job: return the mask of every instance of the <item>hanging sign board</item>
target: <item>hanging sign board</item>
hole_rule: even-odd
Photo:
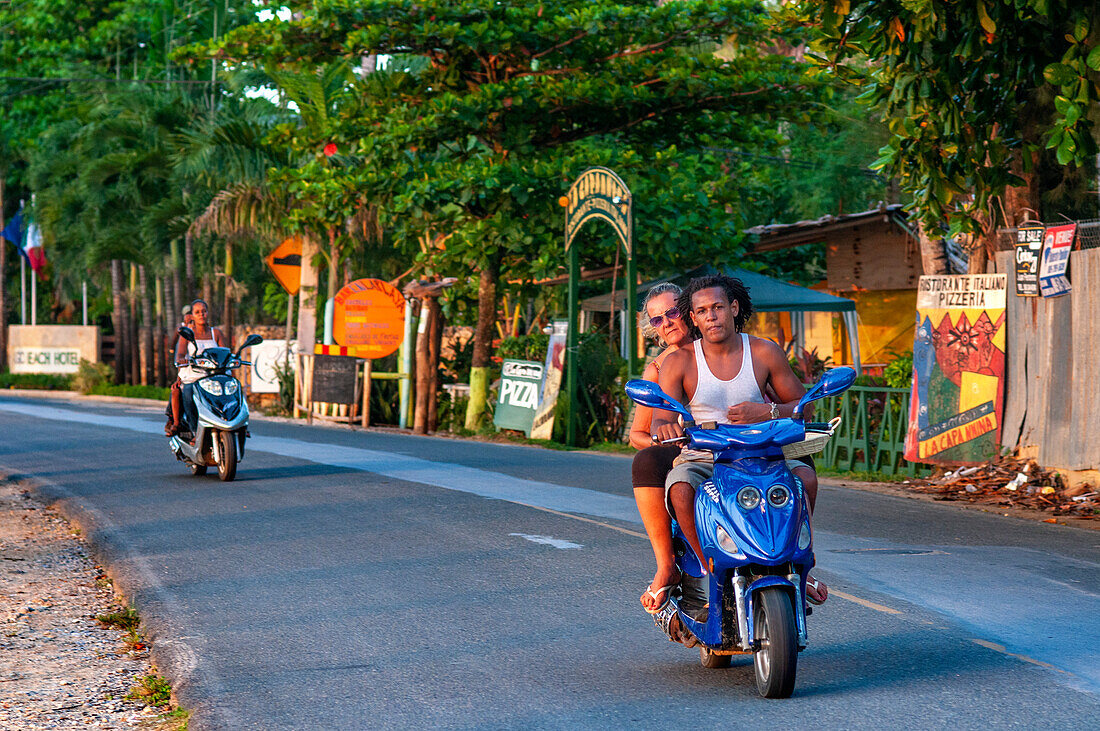
[[[290,296],[298,293],[300,287],[302,242],[300,237],[291,237],[286,239],[270,254],[265,258],[265,262],[276,278]]]
[[[913,354],[914,374],[905,455],[909,461],[942,464],[980,464],[996,453],[1001,425],[1005,360],[1007,274],[987,275],[944,275],[922,276],[918,285],[916,334]]]
[[[538,405],[543,373],[543,364],[534,361],[504,360],[497,402],[494,413],[494,423],[498,428],[522,430],[529,436]]]
[[[554,320],[544,365],[544,378],[539,405],[532,427],[530,438],[552,440],[556,406],[562,382],[566,342],[568,327],[568,320]]]
[[[376,279],[360,279],[350,283],[338,292],[334,299],[333,338],[340,345],[354,347],[354,354],[361,358],[374,359],[388,356],[398,349],[403,340],[405,298],[398,290],[387,282]]]
[[[1028,225],[1024,224],[1017,229],[1017,239],[1015,247],[1015,277],[1016,283],[1015,292],[1017,296],[1039,296],[1039,269],[1040,257],[1043,247],[1045,227],[1041,225]]]
[[[1068,293],[1071,287],[1066,272],[1076,231],[1076,223],[1047,227],[1044,237],[1042,259],[1039,271],[1039,282],[1040,294],[1044,297],[1058,296]]]

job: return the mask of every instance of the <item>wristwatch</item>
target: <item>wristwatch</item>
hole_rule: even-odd
[[[780,411],[778,403],[773,403],[769,406],[771,406],[771,413],[770,418],[773,420],[780,418]]]

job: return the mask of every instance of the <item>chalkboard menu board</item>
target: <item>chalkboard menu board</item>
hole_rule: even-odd
[[[346,356],[315,355],[313,359],[312,380],[312,400],[325,403],[352,404],[357,401],[356,396],[357,367],[358,359]]]

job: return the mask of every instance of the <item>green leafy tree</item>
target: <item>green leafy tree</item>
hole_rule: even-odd
[[[328,167],[317,166],[317,178],[298,170],[301,187],[320,185],[357,193],[381,207],[380,220],[406,250],[415,250],[425,271],[476,279],[478,308],[472,380],[486,380],[500,281],[557,272],[561,264],[561,212],[555,203],[575,176],[591,165],[611,166],[628,180],[646,214],[637,228],[642,267],[665,269],[718,252],[737,253],[739,246],[729,210],[739,205],[737,180],[723,179],[724,156],[700,151],[708,147],[767,147],[777,145],[776,123],[798,117],[813,88],[794,59],[772,53],[763,5],[749,0],[687,1],[657,5],[651,2],[440,2],[322,0],[290,4],[294,21],[260,23],[238,29],[197,57],[292,68],[319,67],[340,60],[388,57],[384,68],[357,77],[355,93],[316,138],[298,137],[298,148],[316,150],[332,142],[348,157],[337,182]],[[474,426],[485,405],[472,401],[467,423]],[[729,51],[720,59],[712,51],[725,42]]]
[[[802,0],[791,12],[798,23],[813,26],[820,35],[815,45],[824,69],[865,86],[865,100],[880,109],[892,135],[876,165],[898,174],[930,239],[946,223],[952,234],[990,235],[997,223],[991,200],[1000,196],[1010,225],[1015,223],[1014,214],[1028,207],[1037,213],[1040,207],[1036,174],[1045,148],[1051,150],[1058,166],[1090,166],[1097,150],[1095,128],[1100,87],[1099,5],[1075,0],[966,0],[957,2],[878,0]]]

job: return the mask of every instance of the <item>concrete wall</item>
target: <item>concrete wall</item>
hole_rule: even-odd
[[[99,359],[99,341],[98,328],[94,326],[42,325],[33,326],[13,325],[8,327],[8,348],[7,355],[10,371],[14,373],[46,373],[65,374],[76,373],[81,359],[97,363]]]

